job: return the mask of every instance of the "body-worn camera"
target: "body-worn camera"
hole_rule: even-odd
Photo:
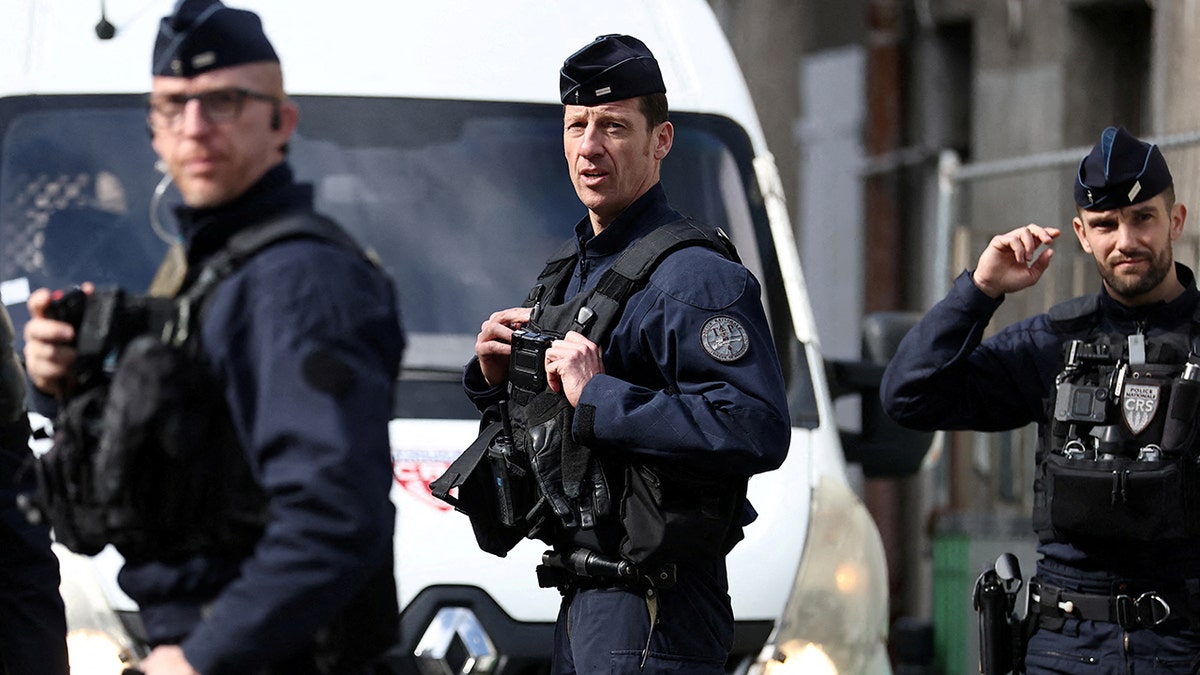
[[[1103,424],[1107,418],[1108,405],[1111,399],[1107,388],[1098,386],[1080,385],[1064,382],[1058,386],[1056,395],[1055,408],[1055,419],[1064,422]]]
[[[509,381],[513,386],[526,391],[536,393],[542,391],[546,384],[545,355],[555,337],[551,335],[529,330],[517,330],[512,334],[511,343],[512,350],[509,368]]]
[[[1108,345],[1087,343],[1080,340],[1073,340],[1065,346],[1065,367],[1058,380],[1054,415],[1056,420],[1063,422],[1094,424],[1106,423],[1110,406],[1114,403],[1113,386],[1106,378],[1096,377],[1086,384],[1074,382],[1083,371],[1096,370],[1103,366],[1114,366],[1118,360],[1111,355]],[[1109,377],[1117,371],[1110,368]]]

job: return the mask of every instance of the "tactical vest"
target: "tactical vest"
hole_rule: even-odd
[[[53,446],[36,464],[39,481],[38,506],[55,530],[56,539],[78,554],[94,555],[110,542],[130,561],[178,559],[199,553],[223,553],[238,557],[250,554],[268,520],[267,499],[252,474],[232,424],[222,385],[205,358],[201,343],[201,320],[214,289],[256,253],[280,241],[300,237],[318,238],[360,252],[358,245],[330,220],[304,212],[284,215],[233,235],[224,248],[213,255],[175,298],[139,297],[112,288],[81,299],[77,317],[78,387],[62,404],[56,420]]]
[[[1053,396],[1046,401],[1047,423],[1042,427],[1034,489],[1033,524],[1042,543],[1092,538],[1138,541],[1164,540],[1200,536],[1200,441],[1197,437],[1197,413],[1200,408],[1200,359],[1194,343],[1200,331],[1200,307],[1188,334],[1168,333],[1151,339],[1098,333],[1099,296],[1087,296],[1056,306],[1049,311],[1052,328],[1063,337],[1063,351]]]
[[[747,481],[735,477],[702,475],[677,466],[658,465],[648,461],[618,465],[614,460],[602,462],[592,450],[574,440],[571,427],[576,412],[563,394],[550,391],[544,379],[544,353],[550,342],[573,330],[601,345],[621,318],[627,300],[645,284],[658,264],[674,251],[687,246],[706,246],[737,262],[736,250],[723,232],[686,219],[656,228],[624,251],[593,288],[563,301],[577,261],[575,241],[568,242],[547,264],[523,305],[532,308],[530,322],[514,335],[509,378],[509,399],[485,412],[479,438],[431,486],[432,493],[469,515],[481,549],[502,556],[524,537],[537,538],[556,545],[581,532],[588,533],[612,515],[619,518],[621,540],[615,550],[596,551],[642,563],[661,563],[723,555],[741,538],[740,519]],[[589,547],[603,549],[614,544],[585,537]]]

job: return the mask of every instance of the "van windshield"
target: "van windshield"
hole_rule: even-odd
[[[290,160],[300,180],[314,184],[318,209],[334,218],[377,254],[397,283],[403,321],[411,341],[405,357],[405,377],[458,374],[472,355],[477,327],[492,311],[520,304],[547,257],[562,244],[585,213],[570,183],[561,143],[560,106],[488,102],[299,96],[300,126],[290,145]],[[146,131],[144,99],[138,95],[17,97],[0,100],[0,294],[14,321],[19,344],[27,294],[39,287],[64,288],[86,281],[144,291],[175,234],[172,208],[180,197],[157,169]],[[753,175],[753,153],[744,131],[730,120],[714,116],[672,113],[677,136],[663,169],[663,183],[674,205],[684,213],[727,229],[748,266],[770,289],[779,269],[758,252],[772,250],[766,217]],[[765,298],[776,332],[791,333],[782,298]]]

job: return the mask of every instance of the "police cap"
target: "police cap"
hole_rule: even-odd
[[[566,59],[560,72],[560,93],[563,104],[591,106],[656,93],[665,93],[666,90],[657,61],[643,42],[630,35],[601,35]]]
[[[1173,181],[1165,160],[1157,146],[1137,139],[1122,127],[1107,127],[1102,133],[1099,141],[1080,163],[1074,193],[1076,204],[1085,210],[1102,211],[1120,208],[1150,199],[1171,186]]]
[[[278,56],[264,33],[259,17],[254,12],[226,7],[218,0],[179,0],[172,15],[162,18],[153,54],[152,75],[159,76],[192,77],[211,70],[255,62],[279,62]]]

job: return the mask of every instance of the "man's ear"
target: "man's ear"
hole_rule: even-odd
[[[660,124],[656,132],[654,154],[655,159],[660,160],[664,159],[669,152],[673,144],[673,125],[668,121]]]
[[[1085,225],[1080,217],[1076,216],[1073,220],[1073,225],[1074,231],[1081,246],[1084,251],[1089,254],[1093,253],[1091,246],[1086,237]]]
[[[285,132],[286,136],[290,137],[298,124],[299,110],[295,104],[287,100],[283,100],[278,106],[271,120],[273,130]]]
[[[1177,240],[1183,233],[1186,221],[1187,210],[1185,205],[1181,203],[1176,203],[1172,208],[1170,215],[1171,223],[1170,239],[1173,241]]]

